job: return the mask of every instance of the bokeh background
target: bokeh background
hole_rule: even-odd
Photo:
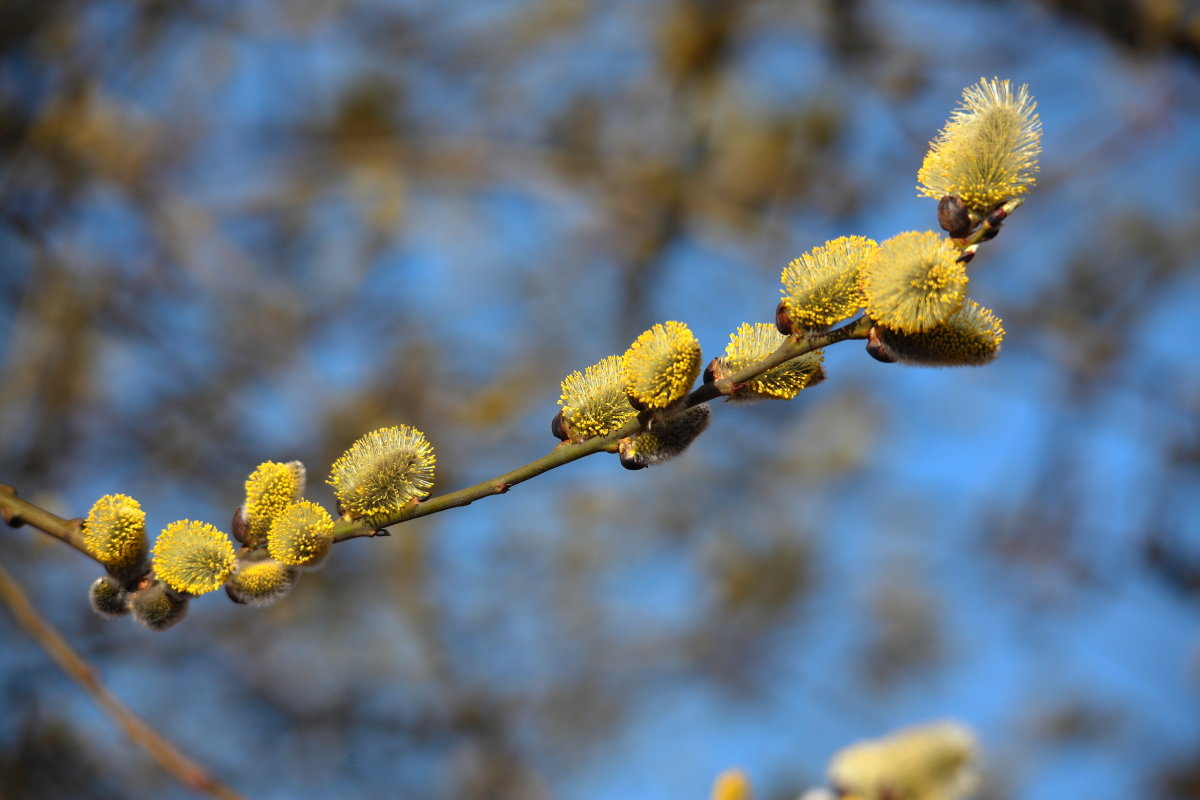
[[[928,370],[878,364],[849,342],[827,352],[828,382],[790,403],[716,407],[713,426],[686,455],[661,468],[626,473],[610,455],[574,463],[501,496],[395,528],[391,538],[345,542],[280,605],[256,612],[207,595],[180,626],[161,636],[92,615],[85,600],[96,566],[37,531],[0,529],[0,559],[122,698],[215,774],[252,798],[703,798],[718,771],[740,764],[765,800],[791,798],[821,781],[828,757],[850,742],[922,720],[955,717],[979,732],[987,770],[984,798],[1200,798],[1200,352],[1194,327],[1200,292],[1200,6],[1183,0],[872,0],[486,1],[117,2],[9,0],[0,14],[0,480],[64,516],[82,515],[97,496],[119,490],[141,499],[153,531],[180,517],[227,524],[247,473],[262,460],[304,460],[318,501],[329,463],[360,434],[384,424],[415,424],[436,444],[441,490],[472,484],[546,453],[561,377],[617,352],[654,321],[686,321],[712,357],[741,322],[772,320],[782,265],[827,238],[935,228],[934,204],[913,188],[924,149],[968,84],[993,75],[1029,84],[1045,127],[1043,173],[1029,201],[972,264],[972,296],[1006,320],[1004,355],[982,370]],[[17,798],[185,797],[0,610],[0,797]]]

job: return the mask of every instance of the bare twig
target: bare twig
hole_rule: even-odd
[[[223,800],[244,800],[241,795],[212,778],[205,769],[186,757],[149,725],[125,706],[99,679],[93,669],[34,608],[21,588],[0,565],[0,596],[10,608],[18,622],[66,674],[80,685],[124,732],[182,784],[203,794]]]
[[[0,517],[14,528],[26,523],[64,542],[83,553],[91,557],[84,545],[81,528],[83,519],[64,519],[17,496],[16,490],[11,486],[0,484]]]

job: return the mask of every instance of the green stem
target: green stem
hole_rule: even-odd
[[[873,324],[871,320],[865,316],[826,333],[804,336],[794,334],[786,338],[779,348],[761,361],[724,378],[701,386],[689,395],[686,405],[691,407],[732,393],[737,386],[745,383],[786,362],[814,351],[845,340],[866,338]]]
[[[985,219],[968,238],[963,241],[960,249],[964,249],[976,245],[985,240],[990,231],[998,227],[998,225],[992,225]],[[1008,201],[1001,206],[1004,212],[1001,222],[1009,216],[1024,203],[1024,198],[1015,198]]]

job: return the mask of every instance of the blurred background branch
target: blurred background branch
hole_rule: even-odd
[[[78,654],[35,610],[20,587],[4,569],[0,566],[0,597],[8,607],[17,621],[63,671],[88,693],[125,735],[144,750],[180,783],[197,792],[223,800],[238,800],[241,796],[212,778],[198,765],[188,759],[144,721],[133,713],[102,684],[91,667]]]

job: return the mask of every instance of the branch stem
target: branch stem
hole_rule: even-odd
[[[28,524],[62,541],[91,558],[83,542],[82,529],[83,520],[79,518],[65,519],[54,514],[17,496],[16,490],[11,486],[0,484],[0,517],[12,527]]]
[[[962,243],[961,250],[986,241],[992,231],[999,227],[1003,221],[1024,203],[1024,198],[1015,198],[1008,201],[989,214],[977,228]],[[993,224],[992,219],[996,220]]]
[[[507,492],[511,487],[556,468],[601,451],[611,450],[621,439],[638,433],[646,423],[640,415],[615,431],[577,443],[563,443],[542,457],[490,480],[415,503],[393,516],[368,522],[343,520],[336,524],[334,535],[335,542],[375,535],[380,529],[452,508],[464,506],[482,498]],[[692,407],[730,393],[736,385],[746,382],[785,362],[840,341],[866,338],[873,323],[865,316],[823,334],[805,336],[795,335],[787,337],[779,348],[761,361],[720,380],[700,386],[689,394],[683,407]]]
[[[398,513],[382,519],[337,521],[334,531],[334,542],[374,536],[384,528],[451,508],[464,506],[484,497],[505,493],[512,487],[551,470],[601,451],[611,451],[621,439],[638,433],[646,425],[647,415],[639,415],[620,428],[606,435],[579,442],[561,444],[544,456],[492,479],[468,487],[413,503]],[[720,380],[704,384],[690,393],[680,408],[692,407],[731,393],[736,387],[790,360],[841,341],[866,338],[873,323],[866,315],[825,333],[788,336],[776,350],[761,361]],[[0,516],[13,527],[27,523],[65,542],[91,558],[82,542],[81,519],[64,519],[18,497],[12,486],[0,485]]]

